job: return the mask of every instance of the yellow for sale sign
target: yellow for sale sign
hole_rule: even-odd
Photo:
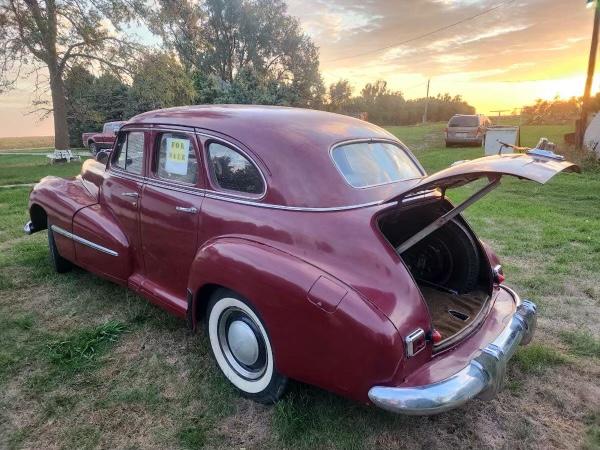
[[[166,152],[167,150],[165,168],[167,172],[180,175],[187,175],[189,154],[190,141],[186,139],[172,138],[166,138]]]

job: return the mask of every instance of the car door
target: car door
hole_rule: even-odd
[[[143,274],[144,269],[140,251],[141,247],[139,228],[139,211],[145,172],[145,163],[144,156],[148,133],[141,130],[127,130],[119,134],[102,189],[102,202],[112,213],[120,228],[129,240],[131,273]]]
[[[204,196],[200,154],[197,141],[192,131],[163,130],[153,132],[152,141],[151,161],[149,165],[149,175],[145,186],[141,203],[141,224],[142,244],[146,273],[143,289],[150,296],[176,312],[187,307],[187,289],[189,272],[198,244],[198,228],[200,224],[200,213]]]

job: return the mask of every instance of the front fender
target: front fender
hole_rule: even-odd
[[[316,267],[294,256],[264,244],[240,238],[224,238],[209,243],[199,250],[191,268],[189,286],[192,294],[191,303],[192,311],[200,310],[208,299],[197,296],[204,286],[217,285],[231,289],[249,300],[264,322],[268,331],[275,356],[277,369],[288,377],[324,388],[360,401],[368,401],[368,389],[375,384],[391,380],[403,357],[403,345],[395,328],[385,316],[348,286]]]
[[[83,208],[96,204],[97,200],[84,186],[80,180],[76,179],[67,179],[51,176],[47,176],[42,179],[33,188],[30,194],[29,201],[29,206],[30,216],[33,216],[32,209],[36,204],[43,209],[50,223],[58,226],[69,232],[72,232],[72,223],[74,215]],[[72,241],[60,235],[55,235],[55,241],[61,256],[75,262],[75,250]]]

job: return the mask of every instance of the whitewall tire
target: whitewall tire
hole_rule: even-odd
[[[287,378],[278,373],[275,367],[273,352],[267,331],[262,321],[258,315],[245,299],[230,290],[219,289],[210,298],[206,318],[206,327],[213,354],[219,367],[228,380],[240,391],[246,396],[262,403],[272,403],[278,400],[284,392],[287,382]]]

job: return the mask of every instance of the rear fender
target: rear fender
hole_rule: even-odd
[[[385,316],[346,285],[317,268],[294,256],[260,243],[238,238],[226,238],[209,243],[198,251],[190,273],[190,311],[197,311],[191,318],[193,326],[207,303],[204,286],[221,286],[231,289],[249,300],[266,325],[276,360],[277,369],[288,377],[318,386],[361,401],[368,401],[368,389],[375,384],[391,380],[403,357],[403,345],[395,328]]]

